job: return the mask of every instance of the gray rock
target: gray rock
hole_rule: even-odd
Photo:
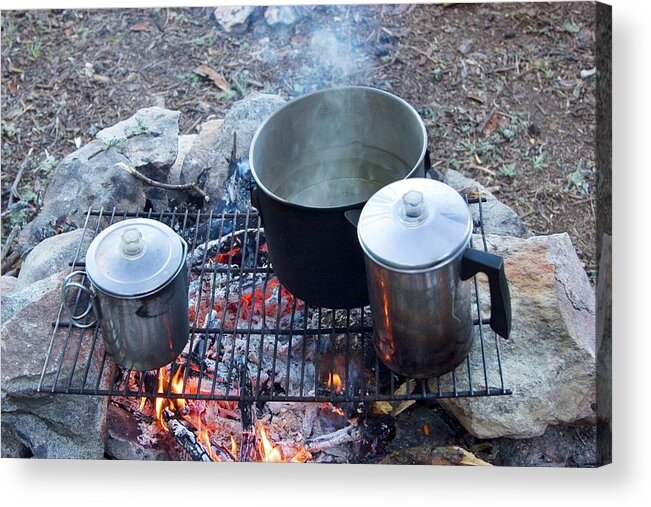
[[[212,120],[204,123],[200,126],[199,133],[196,137],[189,151],[184,158],[181,165],[179,180],[182,183],[196,183],[200,177],[217,164],[215,157],[215,148],[220,138],[223,120]]]
[[[498,200],[479,183],[462,175],[458,172],[449,168],[445,174],[445,180],[447,184],[451,186],[460,193],[467,193],[468,191],[475,190],[486,194],[486,202],[482,203],[484,232],[487,234],[492,234],[524,238],[533,236],[517,213],[503,203]],[[474,221],[479,223],[479,210],[478,206],[471,206]]]
[[[184,161],[191,149],[198,136],[197,134],[191,134],[187,135],[180,135],[178,141],[178,146],[177,157],[173,165],[170,170],[169,175],[168,183],[173,184],[180,184],[180,176]]]
[[[38,244],[27,256],[24,261],[19,274],[16,289],[20,290],[33,283],[65,270],[70,271],[69,263],[73,260],[81,242],[81,258],[94,238],[91,230],[77,229],[77,230],[50,237]]]
[[[111,127],[102,130],[96,135],[97,139],[108,145],[117,142],[117,150],[130,161],[130,165],[136,168],[146,176],[160,182],[168,182],[170,169],[177,157],[180,112],[154,107],[140,109],[129,119],[122,121]],[[147,186],[146,191],[147,197],[153,206],[155,210],[167,209],[167,194],[164,189]]]
[[[0,279],[0,294],[7,295],[11,293],[16,289],[17,281],[18,281],[16,277],[10,276],[2,275]]]
[[[29,448],[22,443],[13,428],[11,428],[7,425],[1,425],[1,440],[0,457],[5,458],[28,458],[33,456]]]
[[[55,283],[38,297],[32,292],[30,302],[24,305],[5,321],[4,314],[1,332],[1,394],[3,439],[2,444],[7,453],[26,447],[33,456],[40,458],[74,458],[101,459],[104,455],[106,435],[106,416],[107,398],[103,397],[42,394],[36,391],[51,340],[52,330],[50,324],[56,317],[60,307],[60,275],[53,276],[31,285],[18,293],[33,290],[34,286]],[[61,363],[61,375],[71,376],[75,361],[75,355],[69,351],[77,348],[74,332]],[[45,385],[51,385],[59,367],[52,360],[45,371]],[[112,368],[107,368],[100,383],[103,389],[107,389],[115,373]],[[97,354],[89,367],[96,369],[100,367],[101,355]],[[80,354],[88,353],[89,339],[80,344]],[[54,356],[58,356],[59,351],[53,350]]]
[[[58,272],[26,286],[19,290],[8,292],[3,291],[0,296],[1,305],[0,312],[2,323],[5,323],[28,305],[41,298],[47,293],[53,290],[60,285],[65,273]]]
[[[513,390],[513,395],[481,398],[444,399],[440,402],[470,433],[479,438],[494,438],[498,437],[527,438],[542,435],[548,425],[595,423],[594,403],[596,394],[595,351],[595,303],[594,292],[568,235],[564,234],[541,236],[524,239],[492,235],[487,236],[489,250],[503,256],[511,295],[512,315],[512,331],[509,340],[499,340],[505,385]],[[481,352],[475,350],[471,355],[473,366],[481,376]],[[500,387],[499,377],[489,375],[489,385]],[[482,315],[489,315],[488,300],[484,297]],[[495,348],[492,338],[485,341],[486,346]],[[497,365],[492,364],[488,370],[498,372]],[[488,288],[482,282],[483,294],[488,294]],[[489,352],[486,357],[497,357]],[[475,238],[477,245],[481,239]]]
[[[268,25],[273,26],[279,25],[290,26],[302,18],[300,11],[294,6],[268,6],[263,14]]]
[[[243,159],[247,158],[252,138],[260,124],[270,115],[285,103],[284,99],[276,95],[253,93],[234,103],[225,116],[222,126],[212,123],[205,125],[185,159],[181,173],[181,182],[185,183],[204,180],[203,189],[210,197],[213,202],[223,196],[225,189],[225,184],[228,174],[228,165],[232,150],[234,134],[236,133],[238,155]]]
[[[224,29],[228,33],[240,34],[245,32],[248,28],[250,18],[256,9],[254,6],[223,6],[215,8],[213,15],[220,27]]]
[[[167,196],[163,189],[147,186],[115,165],[120,162],[128,164],[148,176],[161,181],[167,181],[168,173],[176,158],[177,153],[179,113],[158,108],[147,108],[139,111],[131,118],[99,132],[96,139],[63,159],[55,169],[44,197],[43,208],[39,214],[19,235],[19,250],[24,251],[47,237],[81,227],[89,208],[140,210],[144,208],[147,199],[158,209],[166,206]]]
[[[141,431],[136,420],[130,413],[114,404],[109,404],[107,421],[108,431],[108,437],[106,445],[106,454],[111,458],[123,460],[143,460],[164,461],[176,459],[175,445],[170,437],[162,442],[157,441],[155,447],[147,447],[138,441]]]

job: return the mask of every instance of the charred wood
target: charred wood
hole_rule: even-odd
[[[193,461],[206,461],[210,462],[214,461],[204,447],[198,441],[193,431],[187,428],[175,415],[170,409],[163,410],[163,417],[168,427],[169,431],[183,450],[187,453]]]
[[[357,422],[353,422],[348,426],[334,432],[317,437],[305,442],[305,449],[311,453],[324,451],[347,443],[359,441],[362,437],[362,431]]]

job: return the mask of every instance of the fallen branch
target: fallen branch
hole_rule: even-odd
[[[31,158],[30,158],[34,148],[31,148],[28,153],[24,160],[19,167],[18,172],[14,181],[11,188],[8,203],[8,207],[13,204],[14,197],[19,200],[23,200],[17,189],[19,183],[22,177],[22,175],[27,165]]]
[[[134,168],[122,162],[114,164],[123,169],[133,176],[149,185],[169,190],[176,190],[183,191],[192,190],[201,196],[207,203],[210,199],[209,197],[196,183],[182,184],[170,184],[156,181],[146,176],[138,171]]]

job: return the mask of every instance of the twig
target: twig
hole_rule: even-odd
[[[428,59],[428,60],[437,65],[443,65],[445,64],[441,61],[434,58],[430,55],[424,51],[414,46],[410,45],[403,46],[414,51],[415,51]]]
[[[209,202],[209,197],[196,183],[182,184],[170,184],[156,181],[146,176],[138,171],[134,168],[122,162],[114,164],[123,169],[138,179],[144,182],[148,185],[170,190],[191,190],[202,196],[205,201]]]
[[[251,85],[260,88],[264,88],[264,84],[262,82],[249,78],[246,82]]]
[[[545,109],[537,102],[535,102],[535,105],[540,111],[543,115],[547,116],[547,113]]]
[[[24,160],[19,167],[18,172],[14,181],[11,188],[8,204],[9,207],[13,203],[14,197],[20,200],[22,199],[21,195],[18,192],[17,188],[23,173],[25,169],[33,151],[31,147],[28,153]]]
[[[496,173],[488,168],[478,165],[476,165],[473,164],[468,166],[470,168],[479,170],[488,174],[494,177],[496,176]]]
[[[20,230],[20,226],[14,226],[8,236],[3,246],[2,251],[0,257],[0,261],[3,261],[8,253],[11,246],[17,235]]]

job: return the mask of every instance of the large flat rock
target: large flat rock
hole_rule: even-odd
[[[489,250],[503,256],[511,295],[512,309],[512,333],[508,340],[499,339],[505,385],[513,390],[513,395],[477,398],[443,399],[440,404],[449,412],[473,435],[480,438],[510,437],[515,438],[527,438],[542,435],[548,425],[595,423],[596,374],[595,367],[595,295],[567,233],[525,239],[491,235],[487,236]],[[482,315],[489,315],[488,296],[482,302]],[[488,346],[494,346],[494,335],[492,331],[484,339]],[[480,374],[480,354],[473,354],[476,371]],[[489,384],[499,386],[499,378],[490,377]],[[497,364],[492,364],[489,370],[497,371]],[[487,286],[483,286],[483,294],[488,294]]]

